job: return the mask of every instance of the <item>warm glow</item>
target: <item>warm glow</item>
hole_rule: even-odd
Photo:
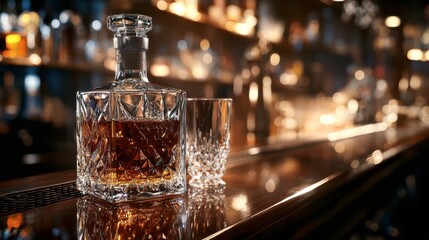
[[[347,113],[348,113],[347,109],[344,105],[340,105],[335,108],[335,114],[337,118],[337,123],[344,123],[346,121]]]
[[[272,55],[271,53],[270,60],[271,65],[276,66],[280,63],[280,55],[276,53],[273,53]]]
[[[259,75],[260,73],[260,68],[257,66],[253,66],[251,69],[251,73],[255,76]]]
[[[186,8],[183,2],[172,2],[174,3],[170,4],[170,11],[178,15],[183,16],[186,12]]]
[[[247,69],[243,69],[242,72],[242,77],[245,79],[249,79],[251,75],[251,74],[250,70],[246,68]]]
[[[209,53],[205,53],[204,52],[203,57],[202,59],[205,64],[211,64],[213,59],[212,55]]]
[[[353,160],[350,164],[350,166],[354,169],[356,169],[358,166],[359,168],[360,162],[357,160]]]
[[[424,124],[425,123],[427,126],[429,123],[429,107],[425,106],[424,108],[423,106],[421,113],[420,118]]]
[[[203,50],[208,50],[210,48],[210,44],[209,40],[205,39],[202,39],[200,42],[200,48]]]
[[[332,98],[335,103],[340,104],[344,104],[347,100],[346,95],[340,92],[337,92],[333,94]]]
[[[244,23],[239,22],[235,24],[235,29],[234,27],[235,32],[241,35],[249,35],[251,34],[253,30],[253,26],[250,26]]]
[[[234,77],[233,84],[233,89],[234,95],[239,96],[242,94],[243,88],[243,80],[242,76],[238,75]]]
[[[342,142],[337,142],[334,146],[335,151],[338,153],[343,153],[345,151],[346,147],[346,145]]]
[[[422,80],[420,76],[414,75],[410,78],[410,87],[415,90],[420,88],[421,86]]]
[[[283,123],[284,127],[286,127],[288,129],[296,129],[296,128],[298,125],[297,121],[295,119],[291,118],[287,118],[285,119],[284,119],[282,123]]]
[[[291,71],[289,71],[282,74],[281,74],[280,78],[280,82],[284,85],[296,85],[298,81],[298,79],[296,75]]]
[[[374,124],[366,125],[348,129],[343,130],[336,132],[329,133],[327,137],[329,141],[336,141],[344,139],[367,134],[384,131],[388,128],[387,127],[386,123],[376,123]]]
[[[319,120],[322,125],[331,125],[335,123],[336,119],[335,115],[331,114],[325,114],[320,116]]]
[[[235,22],[231,21],[227,21],[225,24],[225,29],[232,32],[235,30]]]
[[[21,40],[21,36],[18,34],[8,34],[6,37],[6,44],[9,45],[18,44]]]
[[[392,99],[392,100],[389,101],[388,104],[384,105],[382,108],[382,112],[387,115],[388,114],[393,113],[397,113],[399,110],[399,106],[398,106],[399,104],[397,100]]]
[[[255,104],[258,98],[258,84],[256,82],[252,82],[249,87],[249,101],[253,104]]]
[[[389,123],[393,123],[397,122],[398,118],[398,114],[393,112],[389,113],[386,117],[386,119]]]
[[[377,81],[376,88],[380,91],[386,91],[388,86],[386,81],[384,79],[380,79]]]
[[[275,126],[280,128],[281,127],[283,126],[283,118],[279,116],[277,116],[274,120],[274,124]]]
[[[255,133],[253,132],[248,132],[246,135],[246,137],[247,143],[252,144],[254,144],[256,140]]]
[[[253,14],[251,15],[247,15],[245,16],[245,20],[244,20],[247,25],[253,27],[257,24],[257,19]]]
[[[296,192],[292,195],[286,198],[277,204],[281,204],[282,203],[290,200],[296,197],[312,191],[317,188],[331,180],[336,177],[337,177],[337,174],[332,174],[332,175],[313,184],[305,187]]]
[[[394,28],[400,26],[401,22],[401,19],[399,17],[395,16],[390,16],[385,19],[385,25],[388,27]]]
[[[250,50],[250,54],[252,58],[256,58],[260,55],[260,51],[258,47],[252,47]]]
[[[156,5],[158,9],[162,10],[164,11],[168,9],[168,3],[166,1],[162,0],[158,1]]]
[[[36,65],[40,65],[42,61],[41,57],[37,54],[34,53],[29,56],[29,60],[32,64]]]
[[[201,15],[196,9],[192,8],[187,8],[186,13],[187,18],[188,18],[195,21],[200,21],[201,17]]]
[[[18,229],[20,228],[22,223],[23,223],[23,215],[20,213],[16,213],[18,214],[13,214],[8,216],[7,219],[6,224],[7,222],[7,227],[10,229],[15,228],[13,229]]]
[[[296,116],[295,115],[296,113],[292,103],[284,100],[276,103],[276,108],[284,114],[284,116],[292,118]]]
[[[350,99],[347,103],[347,108],[349,112],[349,113],[353,114],[357,113],[359,106],[359,105],[358,101],[354,99]]]
[[[263,79],[263,95],[265,104],[270,105],[271,105],[272,101],[272,91],[271,87],[272,85],[272,81],[270,77],[269,76],[265,76]]]
[[[253,133],[253,132],[255,129],[255,116],[253,112],[248,112],[247,119],[247,131],[248,129],[249,133]],[[251,136],[249,135],[247,136],[251,138]]]
[[[267,180],[265,184],[265,190],[270,193],[275,191],[276,187],[276,181],[275,183],[274,179],[271,179],[271,178]]]
[[[258,147],[252,147],[254,148],[250,148],[248,151],[248,154],[251,155],[256,155],[260,153],[261,151],[262,150]]]
[[[407,57],[409,60],[418,61],[422,59],[423,58],[423,54],[422,50],[418,49],[410,49],[407,53]]]
[[[404,91],[406,91],[407,90],[409,86],[409,82],[408,79],[404,78],[402,78],[399,82],[399,90]]]
[[[193,65],[191,69],[192,76],[197,79],[201,79],[200,80],[204,79],[208,77],[208,71],[202,66],[198,64],[197,65]]]
[[[424,58],[425,60],[429,60],[429,50],[427,50],[424,54]]]
[[[319,22],[316,20],[312,20],[308,23],[307,32],[307,33],[309,40],[313,40],[317,37],[319,30]]]
[[[355,79],[358,80],[363,80],[365,78],[365,74],[363,70],[357,70],[354,75]]]
[[[226,7],[226,12],[227,18],[233,21],[238,21],[241,17],[241,8],[239,6],[231,4],[232,5],[228,5],[227,9]]]
[[[379,150],[375,150],[371,155],[366,161],[367,163],[374,164],[378,164],[384,160],[383,155],[381,151]]]
[[[231,207],[235,210],[242,212],[248,212],[249,210],[248,204],[248,200],[247,196],[243,194],[236,195],[238,196],[233,197]]]
[[[150,68],[150,71],[153,76],[160,77],[165,77],[169,75],[170,74],[170,70],[169,66],[168,66],[164,64],[152,64]]]
[[[285,27],[285,26],[284,22],[275,20],[271,18],[268,18],[263,21],[260,21],[260,26],[258,34],[264,39],[265,39],[270,42],[278,43],[282,40]]]

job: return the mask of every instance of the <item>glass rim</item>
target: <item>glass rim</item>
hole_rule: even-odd
[[[221,98],[223,97],[215,98],[206,98],[204,97],[200,98],[196,97],[196,98],[194,97],[192,98],[187,98],[187,101],[231,101],[231,103],[233,99],[231,98]]]

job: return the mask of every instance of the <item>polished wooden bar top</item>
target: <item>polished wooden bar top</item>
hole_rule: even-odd
[[[410,122],[396,128],[388,128],[382,124],[366,125],[358,128],[336,132],[320,138],[309,141],[292,141],[280,142],[230,153],[224,178],[226,185],[225,189],[210,191],[188,188],[187,194],[166,198],[150,199],[146,201],[117,204],[112,204],[80,194],[75,188],[74,181],[76,177],[75,171],[67,171],[20,179],[5,181],[0,183],[0,198],[1,210],[0,221],[1,239],[19,236],[31,239],[207,239],[239,239],[248,238],[255,239],[275,237],[276,230],[289,233],[279,238],[299,238],[306,235],[348,204],[373,185],[406,164],[408,158],[399,156],[415,146],[429,139],[429,131],[427,127],[418,122]],[[329,214],[316,212],[317,208],[332,204]]]

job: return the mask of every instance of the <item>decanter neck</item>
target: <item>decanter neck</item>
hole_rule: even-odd
[[[146,52],[148,48],[148,38],[144,36],[143,37],[131,36],[114,36],[114,47],[116,51],[116,63],[115,78],[115,82],[121,81],[125,79],[140,79],[141,81],[148,82],[147,73],[147,65]]]

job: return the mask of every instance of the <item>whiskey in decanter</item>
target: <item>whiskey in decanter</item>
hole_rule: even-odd
[[[143,199],[150,197],[167,195],[180,194],[186,190],[185,153],[185,109],[186,93],[182,90],[162,87],[149,82],[147,75],[146,53],[149,43],[146,33],[152,29],[152,18],[147,16],[134,14],[120,14],[107,17],[108,28],[114,33],[113,44],[116,51],[116,67],[114,81],[109,85],[87,91],[78,92],[76,109],[77,125],[76,137],[77,145],[77,186],[83,193],[95,196],[111,202],[119,202]]]

